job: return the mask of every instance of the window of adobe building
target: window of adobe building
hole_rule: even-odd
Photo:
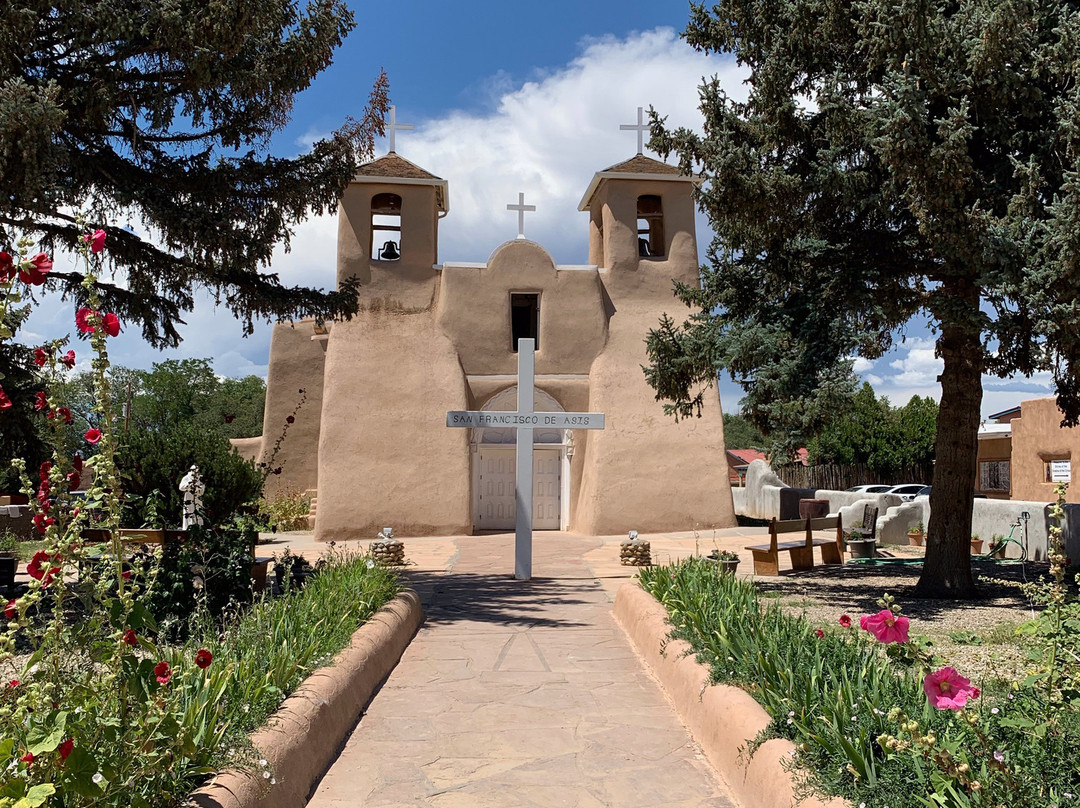
[[[661,196],[656,195],[643,195],[638,197],[637,204],[637,224],[639,253],[640,257],[663,257],[665,249],[663,219]]]
[[[539,294],[519,294],[515,293],[510,296],[511,302],[512,351],[516,353],[518,349],[518,341],[522,338],[530,338],[535,341],[534,348],[538,351],[540,347],[539,340]]]
[[[401,196],[390,193],[381,193],[373,196],[371,208],[372,218],[371,224],[372,238],[372,260],[391,261],[401,259]]]

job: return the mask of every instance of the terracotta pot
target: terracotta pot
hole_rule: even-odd
[[[827,499],[801,499],[799,503],[799,513],[801,519],[816,518],[822,518],[828,515],[829,503]]]
[[[924,532],[908,532],[909,546],[923,546]]]
[[[982,548],[983,542],[980,538],[979,540],[974,539],[970,541],[971,545],[971,550],[972,554],[982,554]]]

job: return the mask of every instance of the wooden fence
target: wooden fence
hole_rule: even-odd
[[[777,474],[787,485],[798,488],[837,490],[842,491],[855,486],[872,484],[893,485],[908,483],[932,484],[933,465],[905,469],[889,474],[882,474],[871,470],[863,464],[847,465],[824,464],[810,466],[792,465],[784,466],[774,469]]]

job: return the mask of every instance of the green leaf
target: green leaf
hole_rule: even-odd
[[[91,797],[100,795],[103,789],[99,784],[95,784],[92,779],[99,769],[98,761],[91,753],[77,745],[64,763],[64,776],[69,779],[76,792],[82,796]]]
[[[61,711],[45,723],[32,725],[27,733],[27,741],[28,751],[35,756],[48,752],[54,751],[63,741],[65,737],[67,712]]]
[[[25,797],[16,802],[14,808],[37,808],[45,803],[49,797],[56,793],[55,785],[50,784],[39,784],[30,788]]]

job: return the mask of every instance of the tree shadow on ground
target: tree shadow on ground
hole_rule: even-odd
[[[846,564],[842,566],[818,566],[812,570],[788,573],[778,578],[759,578],[754,581],[762,596],[778,598],[785,602],[803,600],[840,609],[854,608],[853,604],[869,612],[878,610],[876,601],[886,592],[895,597],[905,615],[915,618],[930,619],[959,611],[990,608],[995,609],[1028,608],[1029,602],[1013,584],[1040,579],[1048,574],[1048,565],[1044,563],[1002,564],[986,561],[975,561],[971,566],[978,585],[978,595],[972,599],[929,599],[917,597],[914,590],[922,571],[921,565],[885,563],[869,564]]]
[[[556,628],[595,627],[589,619],[576,620],[566,616],[593,608],[610,608],[601,588],[588,586],[584,580],[536,577],[529,581],[519,581],[506,574],[456,572],[449,574],[420,570],[405,570],[406,583],[419,594],[425,612],[427,624],[473,623],[532,628]]]

